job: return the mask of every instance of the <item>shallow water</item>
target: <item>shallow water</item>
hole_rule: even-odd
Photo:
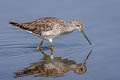
[[[39,0],[39,1],[32,0],[28,2],[29,1],[24,1],[22,0],[18,1],[14,0],[10,1],[11,0],[2,0],[4,1],[0,1],[0,80],[37,80],[41,79],[46,80],[50,79],[51,80],[56,79],[54,80],[59,80],[63,79],[68,80],[80,80],[78,79],[85,80],[118,80],[120,79],[119,73],[120,61],[119,55],[120,56],[119,52],[120,50],[120,36],[119,38],[120,30],[120,26],[119,28],[120,22],[120,10],[119,12],[120,4],[119,6],[120,1],[118,0],[94,0],[90,1],[70,0],[62,0],[58,1],[54,0],[50,1],[45,0],[43,1]],[[68,22],[76,18],[81,18],[84,24],[86,33],[93,45],[93,47],[92,45],[93,51],[90,56],[88,60],[87,66],[87,70],[84,74],[80,75],[75,74],[73,71],[69,71],[64,74],[64,76],[56,77],[57,78],[45,77],[34,77],[34,75],[25,76],[16,78],[14,78],[14,72],[17,72],[27,67],[32,63],[39,61],[43,56],[40,51],[36,51],[35,49],[38,44],[39,44],[41,40],[39,38],[29,34],[19,29],[15,29],[8,25],[8,22],[11,21],[22,22],[29,21],[40,18],[40,17],[44,17],[46,16],[51,16],[60,18]],[[88,43],[79,31],[74,31],[73,33],[65,36],[61,36],[60,38],[56,38],[54,41],[54,46],[55,48],[54,52],[54,56],[58,57],[62,57],[62,59],[66,59],[75,61],[77,63],[82,63],[88,54],[91,49]],[[49,43],[46,41],[43,45],[44,51],[48,54],[50,54]]]

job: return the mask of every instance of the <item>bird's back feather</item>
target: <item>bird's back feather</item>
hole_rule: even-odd
[[[20,23],[10,22],[8,23],[11,24],[13,26],[15,26],[28,31],[31,31],[32,33],[41,35],[42,32],[45,32],[53,30],[55,27],[63,27],[67,25],[63,20],[53,17],[44,17],[46,18],[41,18],[34,21],[24,23]]]

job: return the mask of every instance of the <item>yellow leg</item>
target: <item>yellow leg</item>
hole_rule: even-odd
[[[53,49],[53,44],[54,43],[50,42],[51,48],[51,59],[55,58],[53,57],[53,53],[54,47]]]
[[[42,45],[44,41],[43,39],[38,47],[37,45],[37,48],[35,49],[40,50],[40,48]]]

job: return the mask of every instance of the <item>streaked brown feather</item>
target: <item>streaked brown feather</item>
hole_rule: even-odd
[[[13,26],[17,26],[22,29],[33,32],[33,33],[38,34],[40,35],[43,30],[44,32],[52,30],[55,26],[57,24],[62,25],[60,26],[64,26],[67,24],[62,20],[57,18],[51,17],[44,17],[46,18],[41,18],[34,21],[23,23],[17,23],[17,25],[12,24]],[[13,21],[13,23],[14,23],[14,22]],[[19,24],[19,25],[18,26],[18,24]]]

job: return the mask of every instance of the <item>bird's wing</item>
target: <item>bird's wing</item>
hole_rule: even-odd
[[[40,34],[42,31],[46,32],[44,31],[49,31],[55,29],[53,28],[57,26],[55,25],[64,26],[67,24],[62,20],[57,18],[49,17],[45,17],[47,18],[41,18],[37,20],[30,22],[25,23],[21,23],[21,24],[20,28],[30,31],[36,34]]]

